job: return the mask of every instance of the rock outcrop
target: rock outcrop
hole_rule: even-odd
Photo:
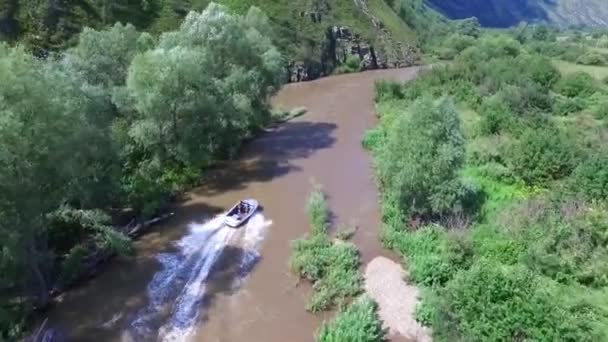
[[[365,70],[404,67],[416,64],[419,59],[419,51],[414,42],[409,43],[396,40],[382,22],[369,11],[366,0],[355,0],[355,5],[370,22],[374,29],[376,36],[373,40],[363,38],[359,32],[346,25],[332,25],[327,27],[325,36],[318,45],[322,47],[320,54],[320,65],[306,61],[296,60],[291,62],[288,67],[289,81],[294,82],[306,81],[330,74],[334,69],[345,63],[351,58],[356,58],[359,62],[359,70]],[[328,8],[318,5],[308,11],[301,12],[300,17],[307,18],[317,24],[321,23]]]

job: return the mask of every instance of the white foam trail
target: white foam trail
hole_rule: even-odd
[[[238,287],[260,258],[259,250],[267,228],[272,222],[265,220],[263,215],[258,213],[251,217],[244,227],[235,229],[223,225],[223,214],[202,224],[193,223],[189,225],[190,233],[175,244],[181,250],[175,254],[158,254],[157,259],[163,268],[155,274],[148,288],[149,305],[138,313],[131,324],[131,332],[135,340],[153,340],[155,333],[151,327],[162,323],[157,335],[159,341],[186,341],[192,334],[200,315],[201,305],[207,285],[206,280],[223,251],[228,244],[241,248],[243,252],[239,261],[238,272],[234,276],[233,287]],[[168,312],[170,317],[165,317]]]

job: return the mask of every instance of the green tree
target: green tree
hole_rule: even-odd
[[[463,164],[465,155],[464,141],[458,115],[451,100],[445,98],[436,103],[427,96],[415,102],[408,111],[403,111],[388,130],[388,139],[379,161],[379,169],[382,185],[401,205],[403,211],[416,215],[431,215],[449,213],[458,209],[463,189],[457,173]]]
[[[0,234],[8,237],[4,256],[24,271],[19,273],[22,281],[34,288],[37,304],[44,305],[48,299],[48,281],[46,277],[48,252],[44,231],[47,222],[46,215],[63,202],[82,166],[84,141],[82,140],[87,121],[86,112],[91,109],[86,96],[74,81],[60,70],[33,58],[21,48],[12,49],[0,44],[0,77],[3,81],[0,87],[0,98],[4,99],[0,110],[0,170],[0,218]]]

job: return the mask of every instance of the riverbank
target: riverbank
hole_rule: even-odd
[[[360,138],[364,131],[374,126],[373,85],[377,79],[409,80],[416,75],[418,68],[373,71],[330,77],[309,82],[290,84],[284,87],[273,101],[275,108],[307,107],[307,113],[279,126],[253,140],[243,147],[240,158],[225,163],[224,167],[213,171],[205,184],[185,194],[184,199],[173,208],[176,215],[171,221],[154,227],[134,244],[135,258],[110,263],[107,270],[81,287],[67,293],[49,314],[49,323],[68,331],[70,340],[85,340],[93,334],[106,341],[118,341],[128,333],[132,315],[149,304],[148,286],[153,278],[162,276],[159,255],[176,252],[174,242],[191,233],[188,225],[220,212],[241,198],[254,197],[264,206],[264,216],[273,223],[266,234],[260,251],[261,257],[254,269],[236,292],[227,287],[231,279],[214,279],[206,286],[215,289],[201,319],[195,323],[193,340],[241,341],[245,339],[268,342],[281,341],[288,335],[295,341],[307,342],[325,317],[311,315],[304,310],[310,290],[307,286],[295,287],[287,262],[290,252],[289,243],[308,230],[308,221],[304,210],[311,177],[323,184],[334,213],[332,220],[338,223],[354,224],[359,228],[352,241],[359,247],[364,264],[379,255],[388,254],[377,241],[380,221],[377,190],[373,181],[369,156],[361,149]],[[253,328],[257,336],[250,336]]]

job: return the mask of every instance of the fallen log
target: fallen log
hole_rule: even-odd
[[[126,235],[131,238],[133,238],[139,236],[142,232],[142,230],[146,228],[161,222],[175,215],[172,211],[163,215],[154,218],[139,224],[137,224],[132,228],[127,231]]]

